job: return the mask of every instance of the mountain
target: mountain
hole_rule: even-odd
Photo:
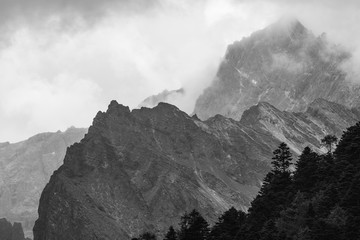
[[[260,102],[267,102],[279,109],[294,112],[305,111],[308,105],[316,99],[321,98],[344,105],[350,108],[360,106],[360,86],[343,70],[343,66],[351,58],[351,54],[345,51],[339,46],[331,44],[327,39],[325,33],[317,37],[296,19],[282,19],[277,22],[247,37],[228,46],[224,59],[220,65],[216,76],[212,83],[196,101],[194,113],[201,119],[207,119],[212,116],[219,114],[239,120],[245,110]]]
[[[322,138],[328,134],[334,134],[339,138],[344,130],[358,122],[360,119],[360,114],[357,108],[351,109],[339,104],[330,102],[323,99],[316,99],[314,102],[310,103],[306,111],[295,113],[279,110],[270,104],[265,102],[261,102],[247,110],[243,114],[240,123],[265,134],[270,134],[279,141],[286,143],[295,154],[300,154],[307,145],[317,152],[324,152],[320,143]]]
[[[138,106],[139,108],[144,107],[152,108],[156,106],[161,102],[164,102],[172,104],[185,94],[185,90],[182,88],[175,90],[168,91],[170,90],[165,90],[162,92],[156,95],[151,95],[153,96],[148,97],[141,102]]]
[[[5,219],[6,218],[1,218],[0,221],[0,239],[3,240],[25,240],[23,229],[21,223],[16,223],[12,224]]]
[[[85,129],[69,128],[66,132],[44,133],[36,135],[22,142],[12,144],[8,143],[0,144],[0,216],[5,217],[12,222],[20,222],[24,228],[26,236],[32,237],[32,230],[34,223],[37,218],[37,210],[41,192],[49,180],[52,173],[61,165],[64,158],[67,147],[82,139],[87,130]]]
[[[63,165],[55,171],[42,193],[39,206],[39,216],[34,228],[34,240],[57,239],[129,239],[146,230],[156,231],[158,235],[163,234],[171,224],[176,225],[182,213],[197,208],[209,222],[214,222],[218,215],[232,206],[244,210],[249,207],[250,202],[257,193],[265,174],[269,171],[272,152],[282,140],[288,143],[295,156],[308,144],[318,151],[322,151],[320,141],[326,134],[339,134],[344,126],[349,126],[360,119],[358,111],[319,98],[311,104],[305,113],[292,113],[281,111],[267,103],[260,103],[244,112],[242,119],[238,121],[218,115],[202,122],[196,116],[191,117],[170,104],[162,103],[152,109],[144,108],[132,110],[112,100],[106,112],[98,112],[89,131],[81,141],[68,148]],[[336,125],[333,131],[332,124]]]

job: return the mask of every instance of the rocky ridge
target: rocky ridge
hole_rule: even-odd
[[[55,239],[129,239],[145,230],[155,230],[160,236],[170,224],[176,224],[184,212],[196,208],[212,223],[221,212],[232,206],[245,210],[257,192],[265,174],[269,169],[269,164],[272,152],[282,140],[287,142],[295,155],[307,145],[321,152],[320,139],[327,134],[340,134],[343,129],[357,122],[360,118],[359,111],[342,106],[319,98],[311,104],[305,113],[292,113],[281,111],[269,104],[262,102],[245,111],[240,121],[217,115],[205,121],[189,116],[172,105],[161,103],[153,109],[143,108],[132,111],[112,100],[107,111],[98,113],[84,139],[70,147],[67,151],[63,165],[55,171],[40,197],[39,216],[34,228],[34,240]]]

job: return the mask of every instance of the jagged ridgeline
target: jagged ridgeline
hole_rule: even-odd
[[[196,208],[211,224],[215,222],[218,216],[232,206],[240,210],[246,210],[259,190],[265,175],[270,169],[269,157],[286,135],[294,156],[307,142],[320,151],[320,141],[330,129],[330,119],[337,119],[342,125],[353,124],[357,115],[345,107],[322,100],[318,100],[304,113],[293,114],[279,111],[269,104],[261,103],[245,112],[242,121],[237,121],[218,115],[206,121],[201,121],[195,117],[191,117],[174,106],[163,103],[152,109],[144,108],[131,111],[113,100],[107,111],[98,113],[83,140],[68,148],[63,165],[55,171],[40,197],[39,216],[34,228],[34,239],[128,239],[138,235],[143,231],[154,231],[158,235],[164,234],[170,224],[175,225],[185,211],[189,212]],[[315,111],[319,105],[327,106]]]
[[[309,104],[319,97],[351,108],[360,106],[360,88],[357,77],[353,78],[344,71],[343,67],[351,58],[351,54],[337,45],[332,44],[324,34],[316,36],[296,19],[288,19],[284,18],[260,31],[255,32],[250,36],[235,42],[229,46],[222,62],[212,83],[197,100],[194,111],[200,119],[206,119],[217,114],[239,120],[245,110],[261,101],[268,102],[280,110],[293,111],[305,111]]]
[[[328,152],[324,154],[319,154],[306,147],[295,164],[297,170],[291,171],[292,159],[291,153],[286,143],[281,143],[273,153],[272,169],[266,176],[263,184],[259,193],[253,201],[247,214],[232,208],[219,217],[218,221],[211,227],[201,215],[195,210],[182,216],[178,231],[171,225],[163,240],[259,240],[267,239],[272,240],[284,239],[289,240],[305,239],[310,240],[337,240],[360,239],[360,145],[360,121],[344,133],[335,151],[332,153],[332,145],[337,142],[337,138],[330,135],[326,136],[323,141],[327,146]],[[133,240],[155,240],[156,236],[148,231]]]

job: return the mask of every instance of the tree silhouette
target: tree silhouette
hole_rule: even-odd
[[[333,148],[333,144],[334,145],[337,143],[338,139],[335,135],[327,135],[322,139],[321,140],[322,145],[326,147],[328,151],[328,153],[332,153]]]
[[[296,189],[301,191],[302,192],[307,192],[312,191],[312,190],[318,179],[318,167],[320,159],[320,156],[316,153],[312,151],[309,147],[305,147],[296,164],[296,171],[294,174],[294,182]]]
[[[164,239],[165,240],[177,240],[177,234],[173,227],[174,226],[170,226],[168,231]]]
[[[180,229],[179,238],[181,240],[204,240],[207,238],[209,231],[209,225],[199,212],[194,209],[192,212],[181,217]]]
[[[232,240],[237,234],[242,226],[245,222],[246,218],[246,214],[244,212],[236,210],[233,206],[221,216],[220,216],[218,220],[212,228],[208,239],[211,240],[216,240],[220,239],[225,240]]]
[[[292,163],[291,164],[292,157],[291,153],[286,143],[282,142],[279,146],[273,153],[274,154],[273,161],[271,162],[273,166],[273,170],[275,173],[277,172],[286,173],[284,172],[289,172],[289,168]]]

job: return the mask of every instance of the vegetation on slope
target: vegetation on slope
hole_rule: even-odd
[[[225,212],[211,228],[206,220],[195,210],[182,216],[180,224],[180,228],[176,230],[171,226],[164,239],[169,240],[234,240],[331,240],[360,239],[360,176],[360,122],[345,131],[334,152],[333,145],[337,139],[331,136],[324,137],[323,142],[328,149],[326,154],[321,155],[306,147],[295,164],[295,171],[291,171],[292,159],[289,149],[285,143],[281,143],[274,153],[272,164],[273,168],[266,176],[260,191],[252,203],[247,214],[232,208]],[[135,239],[141,240],[156,239],[154,234],[146,233]]]

